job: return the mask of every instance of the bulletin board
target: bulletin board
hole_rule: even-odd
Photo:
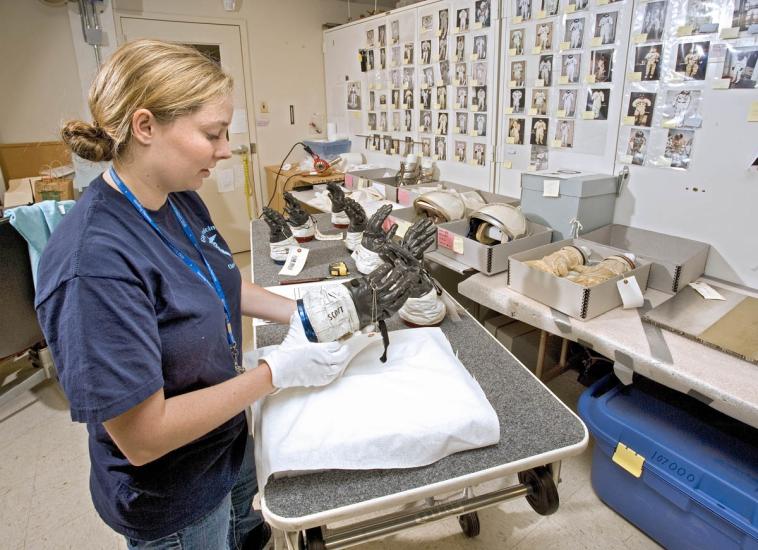
[[[754,164],[758,155],[758,13],[753,0],[491,0],[489,27],[473,29],[478,2],[471,0],[428,1],[324,32],[328,119],[338,122],[338,132],[350,135],[354,151],[362,151],[370,162],[396,168],[404,151],[388,149],[363,136],[386,132],[368,130],[369,84],[391,96],[390,50],[384,74],[361,73],[357,50],[367,48],[367,31],[385,25],[389,42],[392,21],[398,21],[401,45],[413,43],[413,77],[418,84],[425,68],[440,62],[421,57],[421,41],[430,40],[432,55],[439,53],[438,12],[449,8],[448,53],[455,52],[457,36],[464,33],[469,98],[473,90],[471,78],[477,60],[472,59],[473,35],[487,35],[487,117],[485,137],[456,132],[456,112],[466,112],[469,126],[477,111],[455,108],[455,63],[451,61],[451,80],[447,88],[448,133],[444,149],[446,160],[436,160],[441,178],[518,197],[522,172],[537,169],[572,169],[615,174],[628,167],[631,177],[617,200],[614,222],[707,242],[713,246],[705,273],[739,284],[758,288],[758,215],[758,169]],[[421,87],[415,87],[411,132],[388,132],[401,141],[411,138],[419,155],[424,138],[434,145],[441,108],[420,109]],[[346,106],[347,82],[361,82],[361,110],[349,111]],[[485,143],[486,151],[484,167],[471,162],[472,143]],[[458,10],[468,8],[469,31],[456,30]],[[456,140],[467,144],[466,162],[455,160]],[[432,131],[422,127],[421,111],[431,111]],[[388,107],[387,126],[392,131],[392,109]],[[514,71],[513,63],[523,63],[522,72]],[[520,90],[519,106],[511,92]]]

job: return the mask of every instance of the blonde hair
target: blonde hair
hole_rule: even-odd
[[[69,121],[62,128],[61,137],[70,149],[82,158],[93,161],[117,159],[123,154],[132,136],[131,126],[133,113],[142,108],[149,110],[159,123],[168,123],[181,116],[192,113],[206,104],[222,98],[230,93],[233,85],[232,78],[215,62],[191,47],[154,40],[138,40],[122,45],[100,70],[90,88],[88,101],[93,120],[92,124],[78,120]]]

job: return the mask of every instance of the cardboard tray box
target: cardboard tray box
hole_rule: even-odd
[[[552,275],[527,266],[526,261],[539,259],[568,245],[585,246],[591,250],[590,261],[598,261],[608,256],[617,255],[626,251],[582,239],[569,239],[545,245],[509,256],[507,282],[508,287],[518,292],[577,319],[589,320],[621,305],[622,301],[616,283],[623,278],[635,277],[642,292],[646,290],[650,269],[650,263],[643,258],[637,258],[637,267],[622,276],[618,276],[591,287],[584,287],[569,280]]]
[[[552,236],[552,229],[543,225],[528,221],[529,235],[509,242],[492,245],[483,244],[473,239],[468,238],[469,224],[468,220],[458,220],[438,225],[437,244],[437,252],[442,254],[488,275],[499,273],[507,269],[509,255],[517,253],[550,243]]]
[[[652,262],[648,283],[648,287],[665,292],[676,293],[701,276],[704,272],[710,248],[710,244],[633,227],[615,224],[611,224],[581,235],[581,238],[629,251],[642,258]]]
[[[394,181],[394,176],[398,171],[391,168],[373,168],[369,169],[348,171],[345,175],[344,186],[349,189],[360,189],[374,186],[382,193],[384,188],[383,180],[390,180]]]

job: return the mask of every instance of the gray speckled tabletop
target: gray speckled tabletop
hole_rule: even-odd
[[[407,469],[375,470],[334,470],[293,477],[268,480],[264,493],[268,509],[277,515],[288,518],[297,518],[382,497],[493,468],[581,443],[587,435],[583,424],[524,367],[471,317],[464,313],[458,322],[446,317],[441,327],[461,361],[476,378],[498,415],[501,428],[501,438],[498,445],[454,454],[426,467]],[[268,232],[263,221],[254,221],[252,225],[253,245],[253,277],[255,282],[264,286],[276,285],[278,266],[273,266],[268,255]],[[348,253],[341,241],[317,242],[313,247],[320,255],[308,257],[308,266],[299,277],[307,277],[306,273],[323,271],[322,265],[348,258]],[[280,343],[286,332],[286,326],[269,325],[256,328],[256,347]],[[407,328],[394,316],[388,323],[389,331]],[[317,221],[328,223],[328,215],[316,215]],[[317,259],[311,266],[312,257]]]

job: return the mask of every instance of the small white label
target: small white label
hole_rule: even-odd
[[[216,170],[216,177],[218,192],[223,193],[230,192],[234,190],[234,170],[230,168]]]
[[[707,300],[726,300],[723,296],[712,287],[706,283],[701,281],[689,283],[689,286],[698,292],[701,296]]]
[[[631,276],[616,282],[623,304],[623,309],[629,309],[641,307],[645,301],[641,290],[635,276]]]
[[[302,270],[305,264],[309,252],[308,248],[297,246],[290,247],[288,255],[285,261],[284,266],[278,274],[283,275],[294,276],[299,274]]]
[[[548,197],[560,197],[560,180],[556,179],[548,180],[547,179],[543,181],[543,196]]]

